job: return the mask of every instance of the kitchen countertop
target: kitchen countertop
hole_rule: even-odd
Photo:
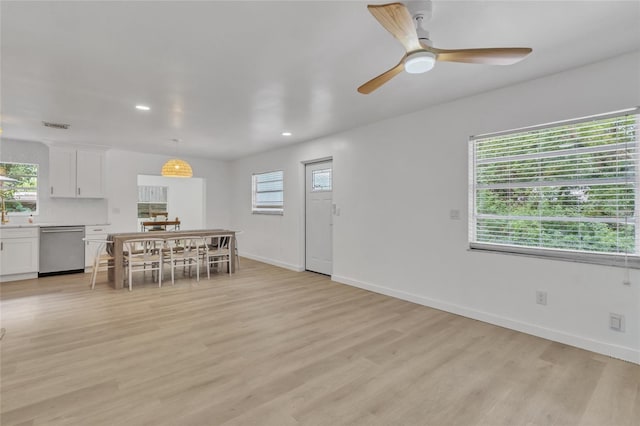
[[[109,226],[109,223],[93,223],[89,224],[69,223],[35,223],[31,224],[27,223],[19,224],[8,223],[6,224],[0,225],[0,229],[19,228],[47,227],[52,226]]]

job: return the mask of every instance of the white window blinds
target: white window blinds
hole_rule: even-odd
[[[267,213],[282,214],[283,210],[283,171],[274,171],[264,173],[254,174],[252,179],[253,183],[252,211],[256,213]]]
[[[470,143],[470,247],[615,264],[627,264],[630,258],[639,265],[637,256],[640,248],[638,218],[636,212],[638,180],[638,109],[545,126],[471,138]]]
[[[167,197],[168,187],[160,186],[146,186],[138,185],[138,202],[153,203],[167,203]]]

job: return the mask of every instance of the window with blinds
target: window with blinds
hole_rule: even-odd
[[[283,171],[274,171],[270,172],[255,174],[252,177],[252,213],[279,214],[283,214],[283,195],[284,191],[283,184]]]
[[[636,207],[638,198],[638,108],[631,110],[513,131],[470,138],[470,216],[469,236],[471,248],[520,253],[615,265],[631,265],[640,267],[640,229]]]

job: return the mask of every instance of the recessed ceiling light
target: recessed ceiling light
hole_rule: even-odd
[[[149,106],[141,105],[136,105],[135,109],[147,111],[151,109],[150,108]]]
[[[293,134],[290,132],[282,132],[282,136],[290,136]]]

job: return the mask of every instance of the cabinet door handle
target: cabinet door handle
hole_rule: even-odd
[[[81,191],[80,187],[78,187],[77,192],[79,196],[81,192]]]
[[[54,190],[53,186],[51,186],[50,191],[51,195],[53,195]]]
[[[4,250],[3,249],[3,242],[0,242],[0,251]]]

